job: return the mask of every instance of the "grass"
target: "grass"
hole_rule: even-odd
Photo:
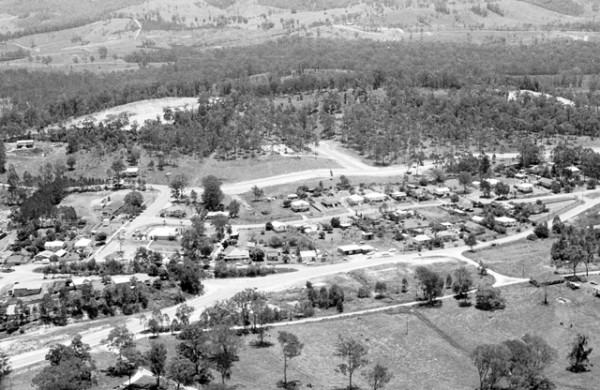
[[[495,271],[508,276],[519,277],[539,278],[542,275],[553,272],[554,268],[551,266],[550,253],[550,248],[554,240],[550,239],[532,241],[528,240],[521,240],[505,245],[491,247],[473,252],[468,251],[464,253],[465,256],[476,261],[482,260],[487,267]]]

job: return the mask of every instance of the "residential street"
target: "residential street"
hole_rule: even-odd
[[[462,246],[454,248],[429,251],[420,256],[416,253],[404,254],[395,254],[388,257],[380,257],[352,256],[350,261],[334,264],[309,266],[289,265],[298,271],[256,278],[220,279],[204,280],[205,294],[189,301],[188,304],[196,309],[192,319],[196,319],[204,308],[218,301],[227,299],[245,288],[255,288],[266,291],[280,290],[296,285],[302,285],[308,280],[343,272],[347,272],[358,269],[393,263],[420,264],[427,264],[439,261],[450,261],[456,258],[472,266],[477,266],[476,262],[461,255],[469,248]],[[309,179],[330,177],[330,170],[313,170],[226,185],[222,189],[229,194],[238,194],[249,190],[252,186],[257,185],[262,187]],[[169,200],[170,192],[166,186],[151,185],[160,192],[152,204],[136,219],[124,225],[121,229],[126,236],[130,236],[136,229],[154,223],[159,223],[164,219],[155,217]],[[339,163],[348,167],[336,170],[335,175],[387,176],[392,175],[403,175],[403,171],[400,167],[378,168],[370,167],[356,161],[351,157],[347,156],[338,160],[336,152],[327,150]],[[13,369],[23,368],[44,360],[47,349],[39,349],[10,357]],[[581,204],[561,215],[561,220],[565,221],[600,203],[600,197],[594,199],[584,198]],[[82,334],[84,342],[96,347],[108,335],[109,329],[96,329]],[[478,245],[475,249],[498,243],[506,243],[522,239],[532,232],[528,230],[521,233]],[[495,286],[502,286],[526,281],[526,279],[511,278],[489,271],[496,279]],[[101,257],[118,250],[117,232],[105,247],[96,253],[97,257]],[[136,317],[131,317],[127,322],[128,329],[142,337],[144,327]],[[171,317],[175,315],[176,306],[162,310]],[[5,342],[1,342],[0,347],[11,353]],[[535,197],[525,201],[535,201]],[[543,199],[549,199],[553,196],[547,196]],[[586,194],[594,191],[585,191]]]

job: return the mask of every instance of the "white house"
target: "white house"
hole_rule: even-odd
[[[224,254],[224,260],[227,261],[241,261],[248,260],[250,259],[248,250],[241,249],[231,246],[230,246],[223,252]]]
[[[490,178],[486,179],[484,179],[492,188],[496,186],[500,181],[496,179]]]
[[[411,242],[417,244],[425,244],[431,241],[431,237],[428,236],[424,234],[420,234],[410,238]]]
[[[346,197],[346,201],[351,205],[356,205],[361,204],[364,202],[364,198],[361,196],[357,194],[356,194]]]
[[[307,202],[303,200],[298,200],[291,203],[291,207],[292,211],[296,212],[300,212],[307,211],[310,209],[310,204]]]
[[[508,217],[502,216],[504,217],[496,217],[495,219],[495,223],[501,226],[506,227],[510,227],[516,225],[517,221],[516,219]]]
[[[139,168],[137,167],[127,167],[122,173],[121,175],[124,177],[134,178],[138,176],[139,172]]]
[[[529,183],[520,183],[515,186],[517,190],[523,193],[529,193],[533,192],[533,184]]]
[[[482,216],[480,216],[474,215],[476,216],[472,216],[471,219],[474,222],[479,224],[483,223],[484,219]]]
[[[56,251],[63,248],[65,244],[64,241],[61,241],[57,240],[55,241],[49,241],[44,244],[44,249],[46,250],[55,252]]]
[[[287,195],[287,199],[292,200],[297,199],[300,197],[296,194],[295,193]]]
[[[73,247],[75,251],[82,252],[84,253],[89,251],[91,249],[92,245],[92,240],[87,238],[82,238],[76,242]]]
[[[29,139],[27,140],[18,140],[16,144],[16,148],[18,149],[27,148],[33,148],[34,146],[34,140]]]
[[[450,194],[450,189],[447,187],[437,187],[433,189],[433,194],[437,196],[445,196]]]
[[[272,224],[272,230],[276,232],[285,232],[287,229],[287,224],[278,221],[274,221],[270,224]]]
[[[404,192],[397,191],[390,194],[390,196],[391,198],[397,201],[401,201],[406,200],[407,194]]]
[[[307,251],[300,251],[300,258],[302,262],[314,262],[318,259],[318,255],[317,251],[313,250],[309,250]]]
[[[211,211],[213,212],[208,212],[205,217],[206,220],[210,220],[218,216],[223,216],[229,219],[230,215],[229,211]]]
[[[372,192],[364,195],[364,199],[368,202],[382,202],[386,200],[387,198],[388,197],[384,194],[376,192]]]
[[[175,240],[179,234],[178,228],[166,226],[160,226],[162,227],[157,227],[151,230],[148,234],[148,238],[151,240]]]

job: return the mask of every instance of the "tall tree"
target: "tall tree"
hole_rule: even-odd
[[[4,379],[12,372],[12,368],[9,359],[9,357],[4,351],[0,350],[0,385]]]
[[[501,378],[508,373],[510,354],[510,350],[504,345],[487,344],[477,346],[471,354],[471,358],[477,369],[479,376],[480,384],[479,389],[483,390],[494,387]]]
[[[464,192],[465,193],[467,193],[467,187],[471,184],[472,180],[472,174],[466,171],[463,171],[459,173],[458,178],[459,183],[463,186]]]
[[[278,341],[281,346],[284,359],[284,376],[283,385],[286,389],[288,384],[287,379],[287,375],[288,361],[296,357],[301,355],[304,344],[300,343],[296,335],[285,331],[280,331],[278,337]]]
[[[416,275],[419,280],[425,298],[429,304],[433,304],[438,296],[442,296],[444,284],[444,279],[436,272],[428,268],[423,266],[419,266],[416,270]]]
[[[343,375],[348,376],[349,382],[348,389],[353,389],[352,380],[354,372],[367,364],[368,361],[365,357],[368,351],[366,345],[358,340],[350,338],[344,338],[340,335],[335,347],[335,356],[340,358],[344,361],[337,366],[336,372],[341,372]]]
[[[184,190],[188,185],[189,180],[188,180],[187,176],[182,174],[177,174],[171,181],[169,185],[171,190],[172,197],[178,200],[183,196]]]
[[[252,187],[252,191],[254,195],[256,201],[260,200],[263,196],[264,194],[264,190],[255,185],[255,186]]]
[[[184,357],[178,356],[174,356],[169,362],[167,369],[167,377],[177,383],[177,390],[179,390],[182,385],[186,386],[194,384],[194,365],[191,361]]]
[[[225,389],[225,381],[231,377],[231,369],[233,366],[234,362],[238,360],[238,351],[241,343],[239,338],[234,331],[225,326],[217,326],[210,331],[210,336],[211,354],[209,359],[212,363],[214,368],[220,373],[223,387]]]
[[[459,299],[461,297],[467,300],[468,296],[468,292],[473,285],[473,280],[470,273],[465,266],[463,266],[455,270],[452,286],[453,292],[458,295]]]
[[[106,340],[102,340],[102,343],[107,345],[108,349],[117,351],[119,356],[119,360],[122,360],[124,352],[129,349],[135,347],[135,341],[133,333],[130,332],[125,325],[119,325],[112,328]]]
[[[156,376],[156,387],[158,388],[160,385],[160,377],[165,373],[165,369],[167,358],[167,349],[163,343],[156,342],[152,342],[150,346],[150,350],[146,354],[145,358],[149,366],[150,371]]]
[[[0,148],[0,174],[4,174],[6,171],[6,149],[4,143],[5,142],[0,142],[1,143]]]
[[[202,181],[203,188],[202,199],[205,208],[213,211],[219,208],[220,204],[224,197],[224,195],[221,189],[221,183],[219,179],[212,175],[210,175],[203,178]]]

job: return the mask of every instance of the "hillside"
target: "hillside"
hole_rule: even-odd
[[[136,68],[122,60],[126,55],[141,48],[147,49],[186,46],[213,48],[251,45],[286,36],[356,39],[364,38],[382,41],[451,41],[481,43],[497,42],[511,44],[519,44],[562,38],[597,41],[600,24],[594,20],[599,15],[598,3],[580,0],[559,1],[553,0],[503,0],[477,3],[470,0],[447,1],[377,0],[364,1],[352,0],[172,0],[80,1],[56,1],[44,2],[11,0],[0,4],[0,63],[5,67],[106,71]]]

